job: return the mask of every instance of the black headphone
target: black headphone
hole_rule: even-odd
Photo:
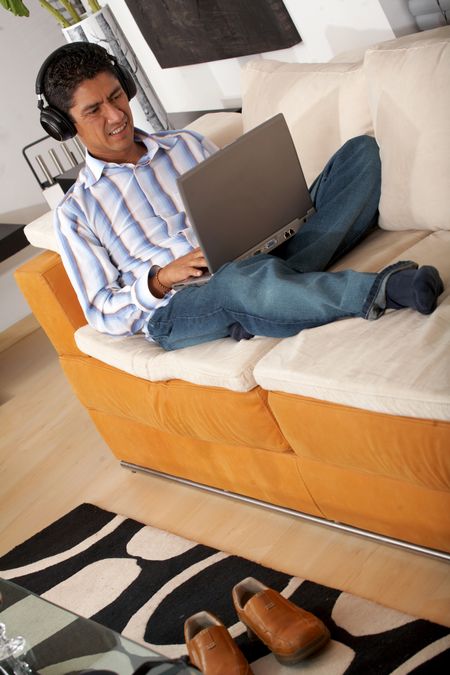
[[[80,45],[84,45],[88,48],[89,43],[83,42],[75,42],[63,46],[57,49],[46,58],[39,71],[36,79],[35,90],[38,97],[38,107],[40,111],[40,123],[48,135],[59,141],[65,141],[76,136],[77,133],[75,125],[67,114],[50,105],[45,105],[44,100],[45,93],[44,88],[44,79],[46,71],[50,64],[55,61],[62,55],[75,49],[78,50]],[[114,69],[114,73],[127,96],[128,100],[134,97],[137,91],[136,84],[130,72],[119,64],[116,58],[104,49],[110,59]]]

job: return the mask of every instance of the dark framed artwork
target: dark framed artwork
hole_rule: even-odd
[[[288,48],[300,42],[301,38],[282,0],[125,0],[145,39],[149,45],[162,68],[166,68],[194,64]]]

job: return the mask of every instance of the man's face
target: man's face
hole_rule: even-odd
[[[133,119],[127,96],[117,79],[109,72],[103,72],[92,78],[84,81],[75,89],[70,114],[75,124],[80,139],[92,155],[103,160],[117,163],[131,161],[134,143]]]

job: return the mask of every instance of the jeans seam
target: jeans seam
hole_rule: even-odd
[[[276,325],[288,325],[301,323],[301,325],[306,327],[310,326],[313,327],[317,326],[317,321],[302,321],[301,319],[297,320],[285,321],[272,319],[268,319],[262,316],[254,315],[248,312],[241,312],[224,307],[215,310],[207,314],[203,314],[192,316],[179,316],[172,319],[158,319],[155,324],[153,317],[149,319],[148,326],[152,325],[154,327],[172,325],[178,321],[202,319],[206,317],[211,317],[223,311],[232,313],[237,319],[244,317],[248,317],[257,321],[262,321]],[[331,322],[336,320],[342,317],[338,316],[331,319]]]
[[[176,321],[183,320],[201,319],[205,317],[211,317],[220,312],[225,308],[219,308],[209,313],[202,313],[201,315],[191,316],[177,316],[173,318],[165,319],[156,319],[156,323],[152,316],[149,320],[148,325],[152,324],[163,325],[173,324]]]
[[[301,320],[285,321],[270,319],[263,317],[251,314],[247,312],[240,312],[232,311],[237,317],[248,317],[257,321],[263,321],[266,323],[283,326],[301,323],[304,327],[313,327],[317,326],[317,322],[313,321],[301,322]],[[338,319],[331,319],[332,322]]]

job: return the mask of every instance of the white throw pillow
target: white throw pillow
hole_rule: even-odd
[[[380,147],[382,163],[382,191],[380,203],[380,226],[386,229],[400,230],[409,229],[437,230],[450,228],[450,26],[382,43],[373,48],[367,50],[364,62],[376,139]]]
[[[244,68],[242,75],[243,122],[245,132],[281,111],[284,115],[292,134],[308,185],[312,183],[329,159],[348,139],[363,134],[373,134],[373,130],[368,102],[363,69],[360,64],[329,63],[321,64],[287,63],[263,59],[250,61]]]

